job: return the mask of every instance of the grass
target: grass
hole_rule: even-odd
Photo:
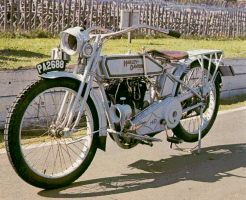
[[[145,39],[132,39],[132,43],[129,44],[127,39],[117,39],[109,40],[103,47],[102,55],[103,54],[111,55],[116,54],[124,54],[130,49],[132,53],[141,52],[141,47],[145,46],[147,50],[150,49],[161,49],[183,51],[199,49],[215,49],[224,50],[225,54],[224,58],[235,58],[246,57],[246,40],[240,39],[224,39],[222,38],[217,40],[213,39],[188,39],[179,39],[167,37],[157,39],[153,37],[150,37]],[[8,68],[31,67],[35,66],[38,63],[50,59],[51,51],[52,48],[56,48],[60,42],[60,39],[54,38],[0,38],[0,68]],[[74,58],[72,63],[76,62],[76,58]]]
[[[5,148],[4,140],[3,131],[0,131],[0,149]]]
[[[245,47],[246,43],[246,40],[239,40],[241,39],[233,40],[210,40],[204,39],[200,40],[188,39],[163,38],[162,38],[160,39],[133,39],[131,44],[128,43],[126,39],[112,40],[105,44],[103,51],[103,53],[110,55],[115,54],[120,54],[118,53],[125,54],[130,48],[134,54],[134,52],[141,52],[141,47],[144,46],[148,49],[161,49],[170,50],[185,51],[199,49],[215,49],[224,50],[225,54],[224,58],[233,58],[246,57],[246,51]]]
[[[0,39],[1,46],[0,47],[0,60],[1,68],[9,68],[28,67],[35,66],[37,63],[50,59],[51,49],[55,47],[59,44],[60,39],[49,39],[45,38],[41,39],[35,38],[37,39],[28,39],[24,38],[20,39],[12,39],[9,38],[5,39]]]
[[[246,94],[240,94],[242,95],[237,95],[221,99],[220,104],[219,110],[228,110],[237,108],[241,107],[246,106]]]

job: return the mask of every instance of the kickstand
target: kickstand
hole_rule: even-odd
[[[198,146],[198,154],[200,154],[201,150],[201,144],[202,132],[203,118],[203,114],[204,106],[201,106],[200,115],[200,124],[199,131]]]

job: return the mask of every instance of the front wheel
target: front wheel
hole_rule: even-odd
[[[74,181],[83,174],[90,164],[97,150],[97,141],[98,133],[93,134],[98,128],[98,118],[96,109],[90,96],[85,104],[83,114],[77,127],[75,127],[77,131],[70,137],[64,137],[61,133],[61,126],[65,119],[68,108],[72,105],[77,93],[80,82],[78,81],[66,78],[58,78],[51,80],[41,79],[28,87],[18,96],[11,109],[7,119],[5,133],[5,142],[8,155],[10,161],[15,170],[22,179],[34,186],[47,189],[51,189],[66,186]],[[74,113],[78,112],[83,97],[82,95]]]
[[[175,135],[180,138],[187,142],[194,142],[198,141],[199,132],[200,124],[200,107],[196,108],[196,109],[183,113],[179,124],[172,130]],[[219,106],[220,93],[218,77],[212,85],[211,83],[210,91],[207,96],[205,100],[205,107],[203,111],[203,116],[202,120],[203,124],[201,128],[202,132],[202,138],[208,133],[212,126],[216,118]],[[182,75],[180,79],[193,88],[202,85],[202,71],[201,67],[199,63],[194,63],[188,73]],[[183,109],[190,107],[196,104],[201,100],[194,96],[194,97],[190,98],[181,103]],[[204,62],[204,76],[205,80],[209,75],[209,82],[211,78],[215,68],[215,66],[211,66],[210,74],[208,74],[208,62]],[[177,88],[176,95],[181,94],[187,91],[185,87],[180,84]]]

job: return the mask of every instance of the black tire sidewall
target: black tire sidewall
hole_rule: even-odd
[[[39,94],[47,89],[54,87],[66,87],[71,89],[77,92],[80,82],[72,79],[64,78],[51,79],[53,80],[45,79],[41,79],[38,84],[33,84],[23,95],[16,105],[11,119],[9,124],[8,139],[8,154],[11,162],[14,168],[20,177],[27,182],[34,186],[47,189],[52,189],[65,186],[73,182],[84,173],[90,164],[93,159],[96,152],[97,148],[98,133],[94,134],[92,141],[91,147],[85,159],[81,165],[77,169],[71,173],[63,177],[57,178],[47,178],[39,175],[34,172],[28,165],[23,157],[19,142],[19,130],[22,118],[28,106],[33,99]],[[87,102],[91,111],[93,117],[94,125],[94,131],[99,130],[98,117],[95,105],[90,97],[88,97]]]
[[[212,118],[211,119],[205,129],[203,129],[202,134],[202,138],[209,132],[212,127],[217,116],[218,111],[219,107],[220,95],[220,84],[218,78],[218,76],[215,81],[216,97],[215,107]],[[182,139],[186,142],[197,142],[198,140],[199,134],[191,134],[186,131],[181,124],[180,122],[176,127],[172,129],[173,133],[178,137]],[[200,64],[197,62],[196,62],[192,64],[191,69],[192,69],[199,66],[200,68]],[[180,87],[180,83],[177,87],[176,94],[177,96]],[[213,74],[215,65],[212,65],[211,67],[211,71]],[[183,75],[182,73],[181,80],[182,80],[186,74],[185,72]],[[206,69],[208,65],[208,63],[206,62],[204,62],[205,66]]]

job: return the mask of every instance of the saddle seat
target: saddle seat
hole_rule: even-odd
[[[179,60],[188,58],[188,53],[186,52],[173,51],[165,50],[160,50],[150,49],[150,50],[146,52],[152,55],[152,56],[156,56],[161,57],[167,59],[171,61],[179,61]]]

